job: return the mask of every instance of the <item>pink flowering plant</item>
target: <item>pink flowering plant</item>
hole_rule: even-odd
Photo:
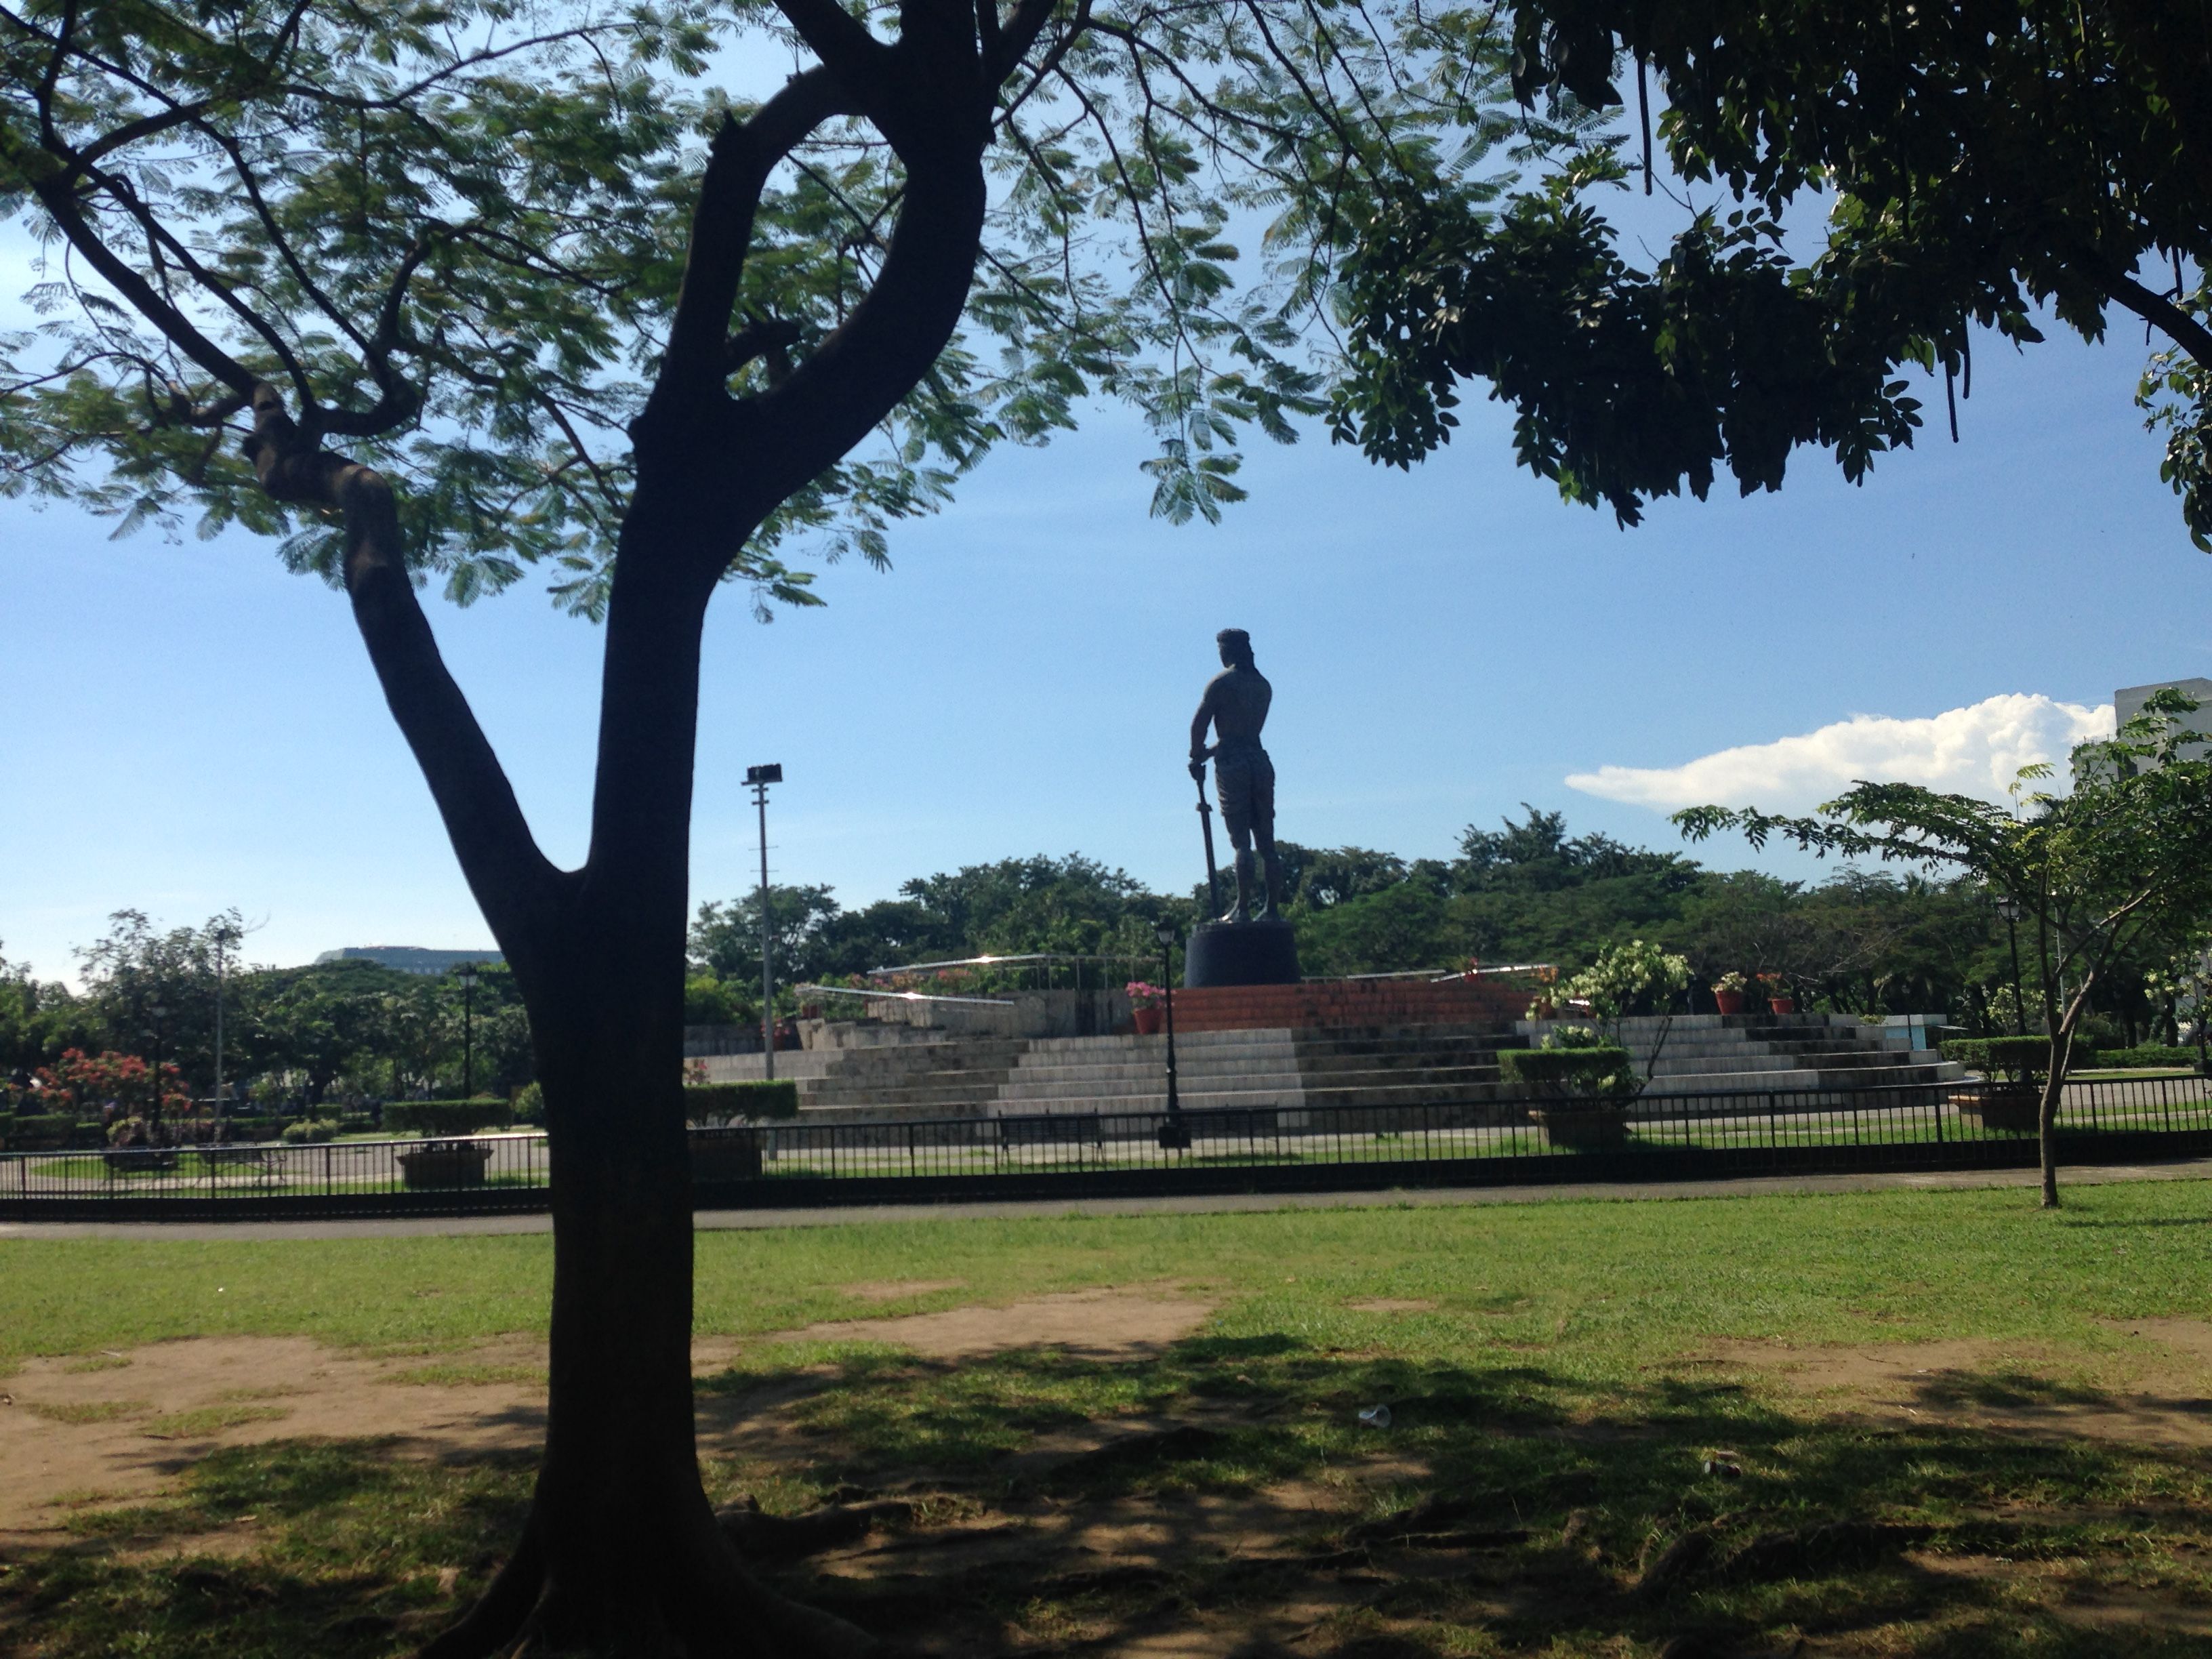
[[[1131,981],[1124,988],[1134,1008],[1142,1009],[1160,1006],[1164,1000],[1165,994],[1160,988],[1143,981]]]

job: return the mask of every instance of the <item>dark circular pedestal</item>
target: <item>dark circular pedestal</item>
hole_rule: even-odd
[[[1194,927],[1188,942],[1183,977],[1185,988],[1296,984],[1301,981],[1293,929],[1288,922],[1273,918],[1245,922],[1206,922]]]

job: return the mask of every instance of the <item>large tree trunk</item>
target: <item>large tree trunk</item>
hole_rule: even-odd
[[[479,1659],[524,1641],[529,1651],[846,1659],[876,1644],[844,1621],[787,1601],[752,1579],[711,1513],[696,1466],[690,1374],[692,1212],[681,1088],[682,1002],[700,643],[708,604],[732,559],[775,507],[863,439],[927,372],[958,323],[981,238],[990,93],[1049,16],[1051,0],[1024,0],[985,52],[971,9],[953,0],[908,0],[896,50],[827,0],[778,0],[836,75],[811,70],[715,138],[700,192],[691,251],[660,374],[632,434],[637,470],[610,592],[591,850],[580,871],[559,872],[538,850],[501,769],[438,653],[406,570],[392,494],[380,477],[295,432],[271,387],[254,391],[256,468],[272,495],[343,513],[346,587],[392,710],[423,770],[471,890],[514,972],[530,1020],[550,1137],[555,1261],[547,1440],[532,1513],[516,1552],[475,1609],[424,1650],[425,1659]],[[770,169],[816,122],[859,106],[890,138],[907,168],[902,208],[872,288],[807,360],[760,398],[731,399],[731,315],[755,204]]]

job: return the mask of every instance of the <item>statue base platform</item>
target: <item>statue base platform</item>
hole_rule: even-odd
[[[1182,981],[1186,988],[1292,985],[1301,982],[1293,927],[1286,921],[1267,918],[1247,922],[1210,921],[1197,925],[1188,937]]]

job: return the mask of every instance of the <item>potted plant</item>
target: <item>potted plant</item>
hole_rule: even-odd
[[[2039,1036],[1994,1037],[1974,1042],[1946,1045],[1946,1054],[1983,1070],[1984,1079],[1951,1087],[1948,1097],[1962,1118],[1987,1129],[2007,1133],[2035,1133],[2039,1127],[2044,1072],[2048,1068],[2049,1039]]]
[[[1548,1034],[1540,1049],[1499,1051],[1501,1079],[1521,1086],[1528,1096],[1546,1103],[1529,1107],[1529,1120],[1545,1131],[1553,1146],[1582,1150],[1624,1145],[1628,1136],[1627,1105],[1640,1088],[1626,1048],[1606,1042],[1590,1028],[1566,1024]]]
[[[1783,975],[1778,972],[1762,972],[1758,975],[1771,1012],[1777,1016],[1794,1016],[1797,1011],[1797,1003]]]
[[[1723,1016],[1740,1014],[1744,1012],[1747,998],[1747,982],[1742,973],[1731,971],[1723,975],[1711,988],[1716,1001],[1718,1012]]]
[[[721,1083],[687,1081],[684,1088],[691,1175],[694,1182],[708,1182],[755,1180],[763,1176],[766,1134],[758,1126],[765,1119],[792,1120],[801,1108],[796,1081],[754,1079]]]
[[[471,1139],[426,1139],[419,1148],[398,1155],[404,1185],[409,1188],[446,1188],[482,1186],[492,1148],[489,1143]]]
[[[1162,1028],[1165,993],[1159,988],[1144,981],[1132,981],[1126,985],[1125,990],[1131,1001],[1135,1030],[1139,1036],[1158,1035]]]

